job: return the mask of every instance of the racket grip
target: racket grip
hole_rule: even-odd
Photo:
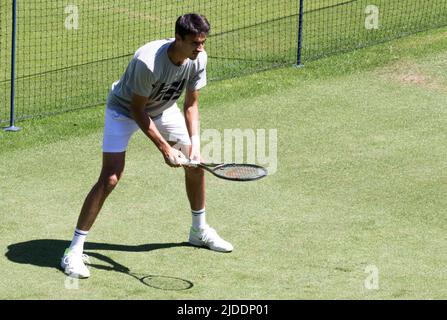
[[[183,166],[193,167],[197,167],[200,163],[201,162],[193,160],[187,159],[181,159],[180,164]]]

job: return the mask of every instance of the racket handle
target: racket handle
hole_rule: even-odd
[[[200,163],[200,161],[193,160],[187,159],[181,159],[180,164],[183,166],[194,167],[198,167],[198,166]]]

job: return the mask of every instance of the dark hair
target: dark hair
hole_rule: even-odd
[[[181,36],[182,39],[184,39],[186,35],[191,34],[196,35],[202,33],[208,35],[210,30],[210,26],[208,21],[205,16],[193,13],[188,13],[190,14],[185,14],[179,17],[176,22],[175,29],[175,33]]]

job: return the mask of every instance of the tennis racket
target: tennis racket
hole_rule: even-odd
[[[204,163],[196,161],[186,159],[182,165],[185,166],[195,167],[199,167],[211,173],[218,178],[235,181],[251,181],[260,179],[267,176],[268,172],[264,167],[252,164],[238,164],[234,163],[222,164]]]

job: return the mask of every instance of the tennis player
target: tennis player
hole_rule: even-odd
[[[84,201],[70,247],[66,249],[61,260],[61,266],[66,274],[82,278],[90,277],[90,273],[85,264],[88,257],[82,252],[86,237],[107,197],[116,186],[123,173],[126,150],[131,137],[139,128],[155,144],[169,166],[179,168],[185,159],[200,160],[199,117],[198,103],[199,99],[199,90],[206,85],[206,73],[207,55],[204,49],[204,45],[210,30],[210,25],[204,16],[196,14],[184,14],[177,19],[175,27],[175,38],[150,42],[138,49],[122,77],[112,85],[105,112],[105,121],[103,141],[103,163],[99,178]],[[233,246],[218,235],[216,231],[207,224],[205,218],[205,174],[201,168],[184,167],[186,191],[192,214],[192,224],[189,235],[189,243],[196,246],[202,246],[220,252],[229,252],[233,250]],[[176,103],[183,91],[185,91],[184,116]]]

